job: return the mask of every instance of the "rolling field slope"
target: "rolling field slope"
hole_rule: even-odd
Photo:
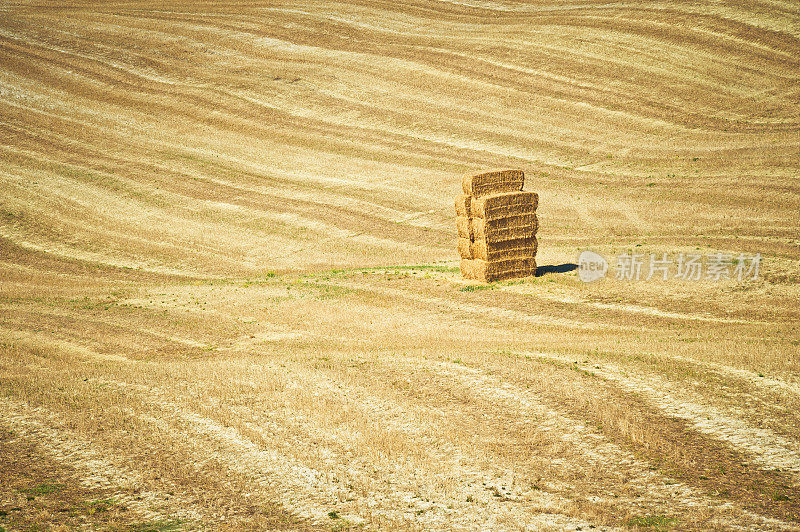
[[[6,529],[203,530],[483,530],[694,529],[800,530],[800,7],[794,2],[632,2],[299,0],[267,2],[0,2],[0,527]],[[539,193],[539,277],[488,285],[464,282],[459,275],[454,203],[463,173],[498,167],[524,169],[527,189]],[[615,278],[613,258],[633,251],[648,256],[761,254],[758,279]],[[612,262],[608,278],[590,285],[579,281],[572,263],[588,248]]]

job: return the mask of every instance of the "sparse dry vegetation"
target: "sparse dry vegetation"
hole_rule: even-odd
[[[0,528],[9,529],[196,530],[612,530],[800,530],[800,248],[798,8],[793,2],[701,3],[394,2],[138,3],[0,4]],[[485,284],[460,278],[452,200],[462,174],[496,166],[525,169],[527,190],[539,193],[537,264],[554,267],[539,277]],[[585,248],[612,258],[621,253],[762,253],[761,278],[749,281],[615,280],[584,284],[567,268]]]

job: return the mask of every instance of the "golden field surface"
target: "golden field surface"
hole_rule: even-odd
[[[800,530],[800,5],[791,1],[618,2],[523,0],[286,0],[242,2],[13,2],[0,4],[0,530]],[[516,167],[526,172],[525,190],[539,193],[539,276],[487,285],[460,278],[454,206],[463,173]],[[761,254],[758,278],[617,280],[613,258],[631,251],[648,256]],[[581,250],[600,252],[613,266],[605,280],[583,284],[573,266]]]

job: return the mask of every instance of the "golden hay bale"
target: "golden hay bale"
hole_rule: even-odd
[[[460,195],[455,201],[455,207],[456,215],[460,217],[468,217],[471,203],[472,197],[471,195]]]
[[[460,270],[463,278],[468,279],[473,279],[472,275],[473,273],[471,265],[473,261],[469,259],[464,259],[462,258],[460,262]]]
[[[483,239],[490,241],[507,240],[517,238],[523,238],[535,235],[538,229],[538,219],[535,213],[530,213],[521,215],[513,215],[503,218],[492,220],[487,220],[484,218],[472,218],[470,225],[471,233],[474,240]]]
[[[476,197],[505,192],[518,192],[522,190],[524,183],[524,172],[520,170],[498,170],[485,172],[473,175],[465,175],[462,179],[462,187],[464,194]]]
[[[469,258],[461,254],[462,258],[468,258],[481,259],[490,262],[520,258],[534,258],[538,247],[538,240],[534,237],[517,239],[492,242],[488,242],[484,239],[477,239],[471,244]]]
[[[459,238],[458,243],[461,273],[465,278],[489,282],[497,280],[534,275],[536,271],[535,257],[538,247],[536,235],[538,224],[536,209],[538,205],[538,194],[531,192],[522,192],[524,173],[518,170],[502,170],[465,176],[462,181],[463,194],[455,200]]]
[[[461,259],[472,259],[474,258],[472,249],[473,243],[470,239],[466,238],[458,238],[458,248]]]
[[[472,217],[481,218],[489,220],[493,220],[510,217],[510,216],[535,213],[538,203],[538,194],[531,192],[513,192],[509,193],[495,194],[479,198],[473,197],[470,209],[470,213]]]
[[[470,240],[474,240],[474,233],[472,220],[468,219],[467,217],[459,216],[457,219],[458,236],[462,238],[466,238]]]
[[[466,259],[462,260],[460,265],[462,274],[465,278],[489,282],[513,278],[535,275],[536,269],[536,262],[534,258],[518,258],[498,261],[487,261],[479,259],[470,260]]]

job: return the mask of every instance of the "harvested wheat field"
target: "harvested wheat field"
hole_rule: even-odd
[[[800,5],[793,1],[699,2],[278,0],[238,2],[0,2],[0,530],[800,530]],[[454,207],[463,175],[498,168],[523,170],[525,191],[539,195],[535,212],[470,228],[457,223]],[[458,232],[525,237],[535,230],[536,276],[491,283],[464,280],[459,270]],[[577,257],[586,249],[606,258],[609,274],[595,282],[582,282]]]

